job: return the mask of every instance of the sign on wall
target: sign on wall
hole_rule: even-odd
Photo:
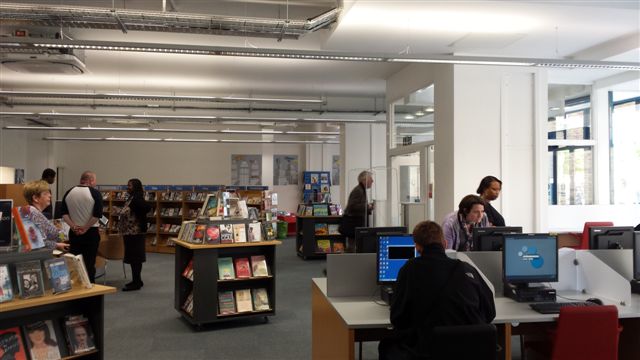
[[[333,181],[332,180],[332,185],[340,185],[340,155],[333,155],[332,160],[332,170],[331,177]]]
[[[262,185],[262,180],[261,176],[262,172],[262,155],[241,155],[233,154],[231,157],[231,185]]]
[[[273,167],[273,185],[298,185],[298,155],[274,155]]]

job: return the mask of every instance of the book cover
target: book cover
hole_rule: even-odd
[[[218,300],[219,314],[221,315],[232,314],[236,313],[234,296],[233,291],[222,291],[218,293]]]
[[[73,285],[74,281],[75,281],[81,284],[83,287],[88,289],[93,287],[93,284],[90,282],[82,254],[74,255],[70,253],[63,254],[63,256],[69,270],[71,279]]]
[[[13,289],[11,279],[9,272],[8,264],[0,264],[0,303],[9,301],[13,299]]]
[[[236,303],[236,309],[238,313],[243,312],[249,312],[253,311],[252,300],[250,289],[240,289],[235,291]]]
[[[313,206],[306,206],[305,209],[304,216],[313,216]]]
[[[324,223],[315,223],[315,235],[327,235],[328,233],[328,224]]]
[[[254,309],[255,311],[270,310],[270,306],[269,301],[267,290],[264,288],[255,288],[251,289],[253,301]]]
[[[182,306],[182,309],[190,315],[193,316],[193,292],[190,292]]]
[[[305,205],[303,204],[299,204],[297,210],[296,214],[301,215],[303,215],[305,210]]]
[[[193,259],[191,259],[185,268],[182,273],[182,276],[186,278],[191,279],[191,276],[193,272]]]
[[[26,230],[23,224],[17,207],[13,207],[11,211],[14,219],[15,227],[20,239],[20,247],[21,251],[27,251],[31,250],[31,244],[29,240],[27,235]]]
[[[331,235],[338,235],[340,234],[339,229],[339,224],[328,224],[328,234]]]
[[[330,253],[331,251],[331,244],[330,240],[325,239],[321,239],[316,241],[317,245],[317,251],[321,253]]]
[[[343,243],[339,241],[334,241],[332,245],[332,252],[335,253],[343,253],[344,251],[344,243]]]
[[[46,270],[48,275],[53,293],[56,294],[65,292],[71,290],[72,286],[68,268],[64,259],[62,258],[55,258],[53,259],[49,259],[44,262]]]
[[[258,221],[260,217],[258,209],[254,207],[250,207],[249,209],[248,207],[248,216],[247,218],[252,221]]]
[[[23,339],[19,327],[11,327],[13,328],[0,329],[0,359],[15,360],[27,360],[27,357]]]
[[[254,277],[268,276],[269,275],[265,257],[263,256],[265,255],[255,255],[250,257],[252,273]]]
[[[216,192],[214,193],[208,194],[200,211],[199,215],[209,217],[218,217],[218,193]]]
[[[69,351],[71,355],[78,355],[96,349],[93,332],[89,320],[82,316],[73,316],[66,319],[65,324],[65,330],[69,346]]]
[[[237,243],[242,243],[247,242],[246,230],[245,229],[245,224],[234,224],[233,228],[234,232],[234,242]]]
[[[224,257],[218,259],[218,278],[221,280],[227,280],[235,278],[235,274],[234,270],[233,261],[231,257]]]
[[[39,260],[34,260],[16,264],[16,271],[20,293],[21,298],[30,298],[44,295],[44,286],[41,266]]]
[[[318,184],[319,182],[319,174],[317,173],[311,173],[310,176],[310,183],[313,184]]]
[[[235,197],[229,197],[228,202],[228,215],[229,217],[238,218],[242,218],[242,211],[239,204],[239,198]],[[246,202],[245,205],[246,207]]]
[[[274,229],[274,225],[278,226],[277,225],[277,223],[273,222],[265,222],[261,224],[263,224],[264,230],[265,240],[268,241],[275,240],[276,238],[276,229]]]
[[[206,229],[206,225],[204,224],[196,224],[193,236],[191,242],[195,244],[202,244],[204,241]]]
[[[329,207],[329,211],[332,216],[338,215],[338,213],[337,208],[335,204],[330,204]]]
[[[320,182],[323,184],[328,184],[329,182],[329,174],[327,173],[320,173]]]
[[[205,242],[207,244],[219,244],[220,242],[220,229],[218,225],[212,224],[206,225]]]
[[[262,234],[261,225],[259,222],[249,223],[249,229],[248,238],[249,242],[258,242],[262,241]]]
[[[220,243],[225,244],[233,243],[234,242],[233,233],[233,225],[231,224],[220,224]]]
[[[238,258],[234,259],[235,271],[236,277],[239,278],[250,278],[251,276],[251,270],[249,262],[249,259],[245,257],[241,258]]]
[[[38,321],[34,323],[28,324],[23,327],[28,351],[29,351],[31,360],[46,360],[61,359],[62,355],[60,349],[60,340],[57,336],[52,320],[46,320],[44,321]]]
[[[313,207],[313,216],[328,216],[328,206],[325,204],[314,204]]]
[[[249,217],[249,213],[248,209],[247,202],[246,200],[239,200],[238,203],[238,207],[240,211],[240,215],[241,217],[246,219]]]

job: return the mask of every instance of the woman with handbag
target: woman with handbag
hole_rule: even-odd
[[[123,291],[130,291],[139,290],[143,285],[141,278],[142,263],[146,261],[145,242],[145,238],[147,229],[146,214],[151,210],[151,206],[144,200],[144,192],[142,184],[139,179],[129,179],[127,186],[128,198],[120,212],[118,225],[120,233],[123,237],[124,243],[124,258],[123,262],[130,264],[132,272],[132,281],[124,286]]]

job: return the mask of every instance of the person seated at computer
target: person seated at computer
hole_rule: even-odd
[[[458,210],[453,212],[446,216],[443,222],[444,237],[447,243],[446,248],[461,251],[471,251],[474,247],[472,233],[474,227],[486,227],[490,226],[488,219],[484,211],[485,201],[480,197],[476,195],[467,195],[460,201]]]
[[[69,245],[60,241],[66,239],[66,234],[61,230],[56,227],[43,215],[42,210],[51,205],[51,193],[48,182],[42,180],[32,181],[25,184],[23,188],[23,196],[29,205],[20,207],[19,212],[21,217],[29,219],[40,231],[44,237],[45,248],[63,250],[68,250]]]
[[[505,221],[503,217],[489,202],[496,200],[500,195],[502,184],[501,180],[493,176],[486,176],[481,181],[476,193],[485,201],[484,210],[490,223],[494,226],[505,226]]]
[[[428,358],[430,345],[431,332],[434,327],[439,326],[472,325],[492,322],[496,314],[492,292],[474,267],[462,261],[449,258],[445,253],[446,242],[443,235],[443,230],[436,222],[424,221],[414,226],[413,235],[416,249],[421,256],[408,260],[399,272],[390,309],[390,320],[394,328],[394,336],[379,342],[379,359],[417,359]],[[460,339],[460,346],[464,346],[464,339]]]

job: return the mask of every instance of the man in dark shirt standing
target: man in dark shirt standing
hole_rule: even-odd
[[[408,261],[400,270],[390,310],[390,320],[397,336],[381,341],[379,347],[380,359],[411,359],[428,357],[432,329],[437,326],[469,325],[473,324],[490,323],[495,317],[495,306],[492,292],[475,268],[467,263],[449,258],[445,253],[446,243],[442,229],[436,222],[424,221],[414,227],[413,236],[416,247],[421,256]],[[460,346],[465,346],[462,338]]]
[[[56,177],[56,171],[50,168],[48,168],[43,171],[41,179],[45,181],[50,185],[54,184]],[[53,203],[56,201],[52,201],[50,205],[45,208],[42,212],[45,216],[47,219],[51,220],[53,216]]]
[[[64,221],[69,225],[71,229],[69,233],[70,245],[70,252],[75,255],[82,254],[86,266],[90,281],[93,283],[95,279],[95,262],[100,238],[98,226],[98,221],[102,216],[103,207],[101,194],[98,190],[94,188],[96,184],[96,174],[90,171],[86,171],[81,175],[80,184],[67,191],[63,198],[62,205],[62,213]]]
[[[343,222],[339,232],[347,238],[346,248],[347,252],[353,252],[355,244],[355,227],[368,227],[368,217],[374,208],[373,203],[368,203],[366,190],[370,188],[373,183],[372,173],[368,171],[362,171],[358,177],[358,184],[350,193],[343,217]]]

